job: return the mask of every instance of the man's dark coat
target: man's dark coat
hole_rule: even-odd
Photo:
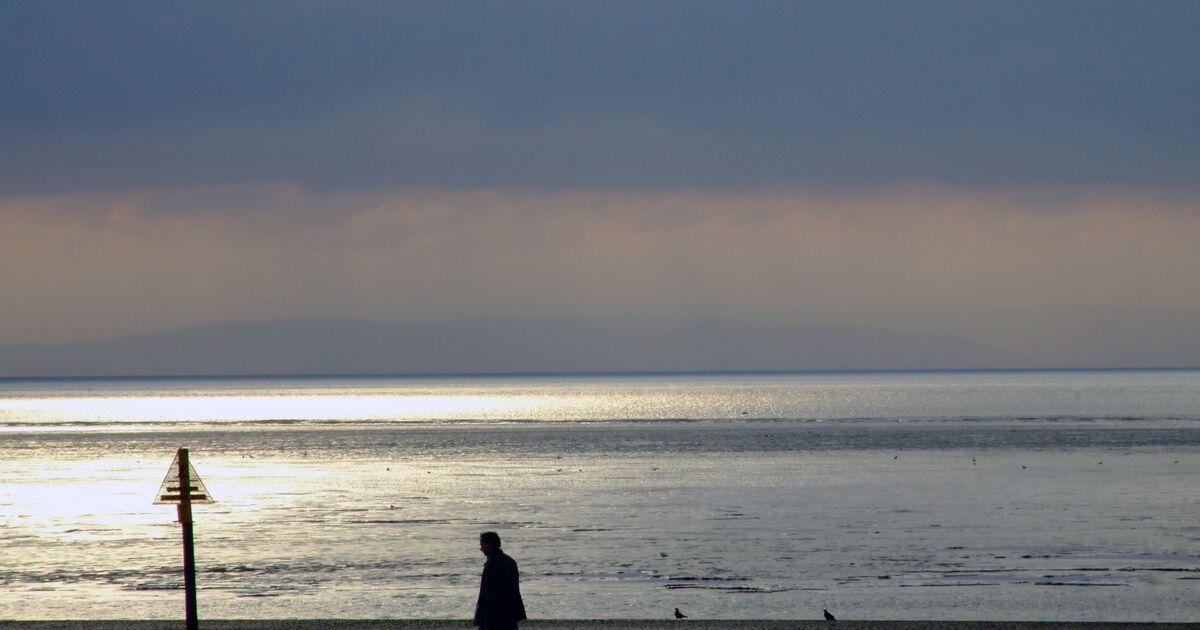
[[[519,576],[517,562],[497,548],[486,560],[483,570],[479,596],[474,617],[474,624],[485,630],[515,629],[517,622],[527,618],[519,589]]]

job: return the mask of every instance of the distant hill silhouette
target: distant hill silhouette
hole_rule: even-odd
[[[34,344],[0,347],[0,376],[280,375],[319,374],[414,374],[808,370],[1008,367],[1014,361],[1000,352],[951,337],[836,326],[785,326],[721,320],[620,322],[562,319],[485,319],[451,322],[387,323],[342,319],[297,319],[268,321],[226,321],[155,334],[76,343]]]

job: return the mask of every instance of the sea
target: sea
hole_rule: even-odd
[[[184,616],[183,540],[175,505],[154,503],[169,467],[181,446],[215,503],[193,506],[200,619],[379,618],[467,619],[472,616],[482,562],[478,533],[495,530],[520,567],[522,592],[530,618],[660,619],[677,607],[694,619],[820,619],[823,608],[844,619],[1200,621],[1200,370],[829,373],[63,379],[0,379],[0,619],[180,619]]]

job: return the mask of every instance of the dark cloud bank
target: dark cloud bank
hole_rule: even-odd
[[[55,376],[324,374],[536,373],[894,368],[910,364],[915,352],[934,364],[969,365],[981,355],[966,341],[927,335],[903,335],[887,331],[829,327],[771,327],[732,321],[610,322],[552,319],[503,319],[403,324],[318,319],[265,322],[225,322],[165,333],[75,344],[13,346],[0,349],[1,376]]]
[[[1200,335],[1164,338],[1127,347],[1118,339],[1109,347],[1071,349],[1069,364],[1053,353],[1039,356],[998,349],[954,336],[832,325],[774,325],[726,320],[649,320],[624,322],[562,319],[498,319],[400,324],[340,319],[300,319],[280,321],[224,322],[163,333],[81,343],[0,347],[0,377],[342,374],[430,374],[743,371],[949,369],[1030,368],[1190,367],[1200,350]],[[1087,337],[1059,339],[1062,346],[1084,346]],[[1143,326],[1153,327],[1161,314],[1143,319]]]
[[[51,3],[7,2],[0,6],[0,165],[0,193],[8,195],[290,180],[312,188],[467,187],[692,187],[786,185],[848,188],[913,182],[961,186],[1097,186],[1189,188],[1200,173],[1200,85],[1193,68],[1200,55],[1200,4],[1187,1],[1071,1],[988,2],[494,2],[490,3],[160,2]]]

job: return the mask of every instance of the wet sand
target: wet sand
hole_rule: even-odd
[[[1128,628],[1144,628],[1158,630],[1181,629],[1200,630],[1200,623],[1074,622],[992,621],[879,621],[845,620],[833,623],[822,620],[698,620],[688,619],[683,621],[667,620],[538,620],[522,623],[520,627],[526,630],[839,630],[1112,630]],[[303,620],[200,620],[201,630],[467,630],[473,627],[468,620],[336,620],[307,619]],[[98,621],[0,621],[0,629],[27,630],[171,630],[184,628],[184,621],[102,620]]]

